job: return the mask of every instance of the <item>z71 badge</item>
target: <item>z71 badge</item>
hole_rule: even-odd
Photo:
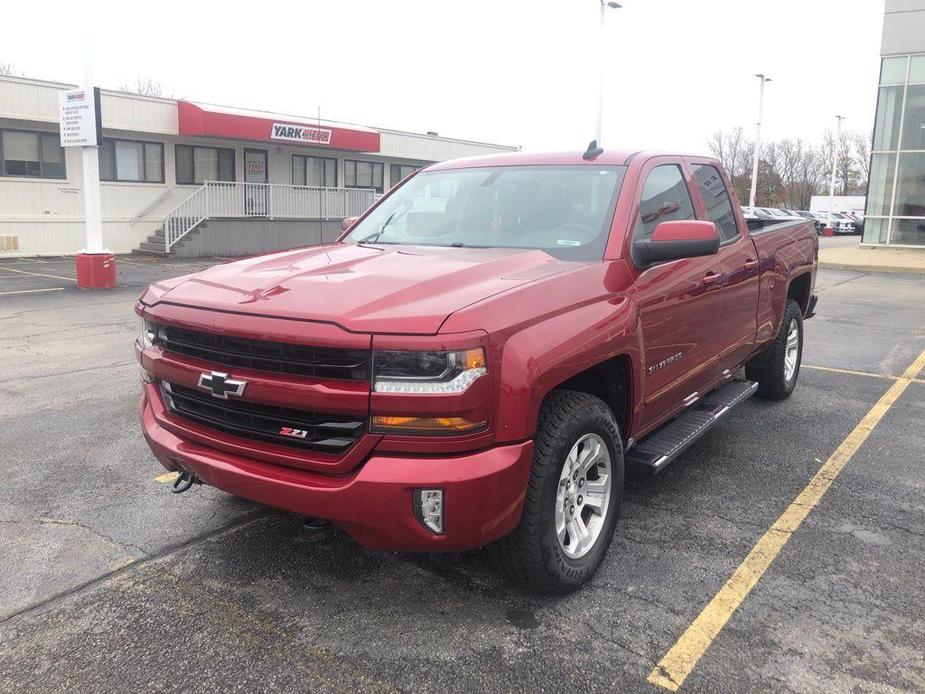
[[[278,431],[279,435],[287,436],[289,437],[305,439],[307,436],[308,431],[293,428],[289,427],[283,427]]]
[[[679,352],[666,358],[649,366],[647,369],[648,374],[653,374],[667,366],[681,359],[683,355],[683,352]]]

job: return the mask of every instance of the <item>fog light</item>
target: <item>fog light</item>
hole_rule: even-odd
[[[444,534],[444,518],[443,489],[416,489],[414,493],[414,511],[417,518],[427,529],[436,534]]]

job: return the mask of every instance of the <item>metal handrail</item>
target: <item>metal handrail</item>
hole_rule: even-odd
[[[209,218],[320,219],[335,219],[360,215],[378,198],[374,189],[332,188],[263,183],[208,181],[166,214],[164,223],[165,249],[167,253],[181,239]]]

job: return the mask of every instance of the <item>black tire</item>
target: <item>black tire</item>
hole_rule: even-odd
[[[803,338],[803,318],[802,311],[796,301],[788,299],[779,332],[768,348],[760,355],[746,365],[746,377],[760,384],[756,395],[769,400],[783,400],[790,396],[798,379],[802,356]],[[792,323],[796,323],[798,338],[795,369],[788,380],[786,372],[786,359],[788,334]]]
[[[533,465],[519,525],[513,533],[492,545],[490,550],[495,559],[515,581],[534,590],[548,594],[563,594],[577,589],[594,574],[602,562],[611,542],[620,508],[624,483],[624,467],[622,443],[613,413],[601,399],[587,393],[565,390],[557,390],[548,395],[541,408],[534,445]],[[585,434],[597,434],[606,443],[610,457],[611,490],[609,503],[597,539],[584,556],[572,559],[563,551],[555,530],[556,501],[562,469],[573,446]]]

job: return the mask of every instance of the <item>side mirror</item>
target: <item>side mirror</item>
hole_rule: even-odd
[[[719,234],[714,222],[695,220],[678,220],[676,221],[665,221],[658,224],[650,238],[635,240],[632,246],[633,259],[639,268],[647,268],[655,263],[684,258],[696,257],[717,254],[720,242]]]
[[[342,220],[341,225],[341,231],[344,232],[348,231],[353,225],[357,221],[358,217],[347,217]]]

